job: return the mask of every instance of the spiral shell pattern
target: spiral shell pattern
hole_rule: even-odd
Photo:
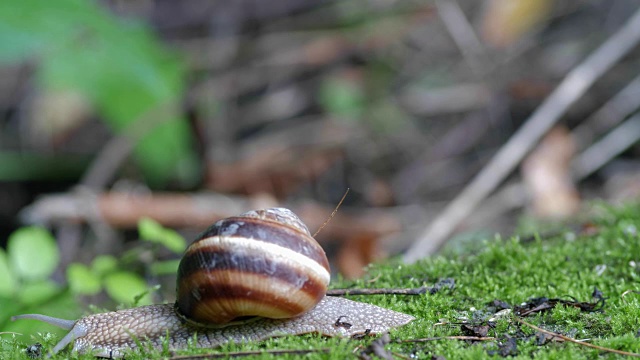
[[[240,215],[220,220],[204,232],[190,245],[180,263],[178,271],[176,311],[191,322],[202,324],[224,324],[241,317],[258,316],[279,319],[299,316],[312,309],[324,296],[330,279],[329,263],[323,250],[311,236],[308,229],[294,213],[284,207],[251,211]]]

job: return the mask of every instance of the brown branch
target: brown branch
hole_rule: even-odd
[[[498,339],[494,337],[488,337],[466,336],[443,336],[441,337],[435,337],[416,339],[401,340],[400,343],[412,343],[423,342],[443,340],[460,340],[483,341],[490,341]]]
[[[168,193],[135,194],[120,192],[109,192],[96,195],[94,205],[103,221],[112,226],[122,228],[134,228],[141,217],[150,217],[168,227],[194,227],[203,228],[222,218],[237,215],[245,211],[255,208],[255,198],[226,196],[210,192],[184,193]],[[358,234],[370,234],[376,238],[400,231],[402,227],[400,220],[392,211],[368,209],[347,209],[343,207],[341,213],[330,222],[322,232],[322,238],[342,238]],[[74,194],[65,193],[43,196],[22,211],[20,215],[25,223],[48,223],[60,221],[87,221],[86,200]],[[317,229],[333,209],[314,202],[307,202],[290,207],[305,223],[311,229]]]
[[[595,345],[593,344],[577,340],[567,336],[557,333],[542,329],[519,318],[515,317],[516,321],[539,332],[555,337],[559,338],[563,340],[581,345],[587,347],[596,349],[602,351],[609,352],[621,355],[636,357],[640,357],[640,354],[636,353],[627,352]]]
[[[327,296],[335,296],[358,295],[376,295],[380,294],[387,295],[419,295],[424,294],[428,291],[429,287],[421,287],[419,288],[387,288],[365,289],[331,289],[327,291]]]

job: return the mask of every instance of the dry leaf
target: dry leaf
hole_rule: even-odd
[[[68,134],[85,123],[92,113],[92,109],[91,105],[85,97],[78,92],[68,91],[62,92],[50,92],[38,93],[33,100],[29,113],[29,129],[31,134],[30,138],[34,140],[37,146],[48,147],[56,144],[65,139]]]
[[[522,168],[522,175],[530,193],[534,212],[537,216],[551,218],[562,218],[572,215],[578,210],[580,203],[579,195],[570,173],[570,163],[575,151],[575,144],[567,129],[563,127],[553,128],[549,133],[523,163]]]
[[[378,239],[375,234],[363,232],[360,234],[356,234],[342,243],[337,256],[337,263],[339,272],[347,279],[352,279],[359,278],[363,276],[367,265],[383,257],[378,245]]]
[[[489,44],[496,47],[506,47],[517,41],[549,17],[552,3],[548,0],[488,0],[486,5],[481,27],[483,39]]]

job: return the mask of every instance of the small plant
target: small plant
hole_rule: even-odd
[[[118,303],[136,305],[145,305],[153,303],[147,282],[140,274],[130,269],[136,267],[128,265],[140,263],[140,253],[145,250],[143,246],[138,246],[125,253],[119,260],[112,256],[106,255],[97,256],[88,266],[80,263],[73,263],[67,269],[67,279],[71,292],[76,295],[95,295],[104,290],[111,299]],[[138,228],[141,240],[164,247],[177,254],[181,254],[186,247],[185,239],[172,229],[165,228],[155,221],[148,218],[144,218],[139,221]],[[154,276],[169,274],[175,274],[179,260],[155,260],[149,266],[148,272]],[[151,257],[157,259],[155,254]]]
[[[7,251],[0,249],[0,315],[0,328],[4,331],[27,334],[43,329],[41,325],[28,322],[10,322],[11,316],[24,313],[44,313],[69,318],[79,318],[82,307],[79,300],[84,296],[98,295],[103,291],[114,303],[129,306],[152,304],[151,294],[160,286],[150,287],[145,279],[135,270],[141,262],[140,255],[145,249],[146,244],[151,243],[154,251],[151,258],[156,258],[157,249],[165,248],[176,254],[181,254],[187,246],[183,237],[173,230],[165,228],[152,219],[142,219],[139,223],[139,236],[144,242],[129,251],[119,259],[109,255],[99,255],[88,265],[80,263],[71,263],[66,270],[66,279],[68,286],[59,284],[50,279],[59,265],[59,252],[55,239],[47,229],[34,226],[20,228],[9,237]],[[176,273],[178,260],[152,261],[145,271],[154,276]]]
[[[52,235],[45,228],[32,226],[19,229],[10,235],[7,244],[7,252],[0,248],[0,310],[0,328],[9,331],[22,332],[29,329],[30,324],[15,324],[10,322],[10,317],[18,313],[38,311],[58,311],[65,315],[69,315],[69,309],[78,308],[71,295],[64,287],[54,282],[51,277],[59,263],[59,251]]]

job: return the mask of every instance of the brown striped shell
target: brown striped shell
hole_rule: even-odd
[[[308,229],[294,213],[284,208],[273,208],[247,212],[238,216],[220,220],[196,238],[185,253],[178,268],[176,312],[190,322],[201,324],[224,324],[241,317],[258,316],[277,319],[300,316],[313,308],[324,297],[330,278],[329,265],[324,251],[310,234]]]

